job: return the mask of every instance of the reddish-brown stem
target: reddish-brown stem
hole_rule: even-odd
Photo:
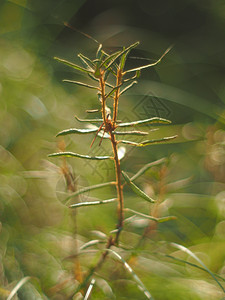
[[[120,89],[118,88],[115,93],[114,100],[114,105],[113,120],[113,124],[115,127],[117,118],[118,110],[118,105],[119,99]],[[117,74],[117,81],[116,85],[118,86],[121,85],[122,79],[123,74],[121,69],[118,69]]]

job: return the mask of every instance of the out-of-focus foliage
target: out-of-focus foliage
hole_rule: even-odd
[[[157,145],[131,151],[128,145],[126,156],[122,161],[122,167],[130,178],[146,163],[165,157],[163,162],[151,168],[135,182],[151,197],[158,200],[154,206],[138,199],[125,187],[125,202],[138,211],[160,217],[173,214],[178,219],[157,225],[139,215],[127,220],[122,238],[124,249],[120,254],[129,264],[151,293],[154,299],[223,299],[223,291],[208,273],[190,264],[200,265],[189,254],[171,246],[171,242],[183,245],[197,255],[212,272],[224,277],[225,267],[225,193],[224,64],[224,19],[225,9],[222,1],[176,1],[172,4],[159,1],[116,1],[112,3],[105,1],[38,1],[1,1],[0,8],[0,148],[0,298],[6,299],[19,281],[30,276],[13,299],[68,299],[73,293],[78,280],[74,274],[74,245],[81,247],[90,240],[100,240],[116,226],[116,207],[114,203],[99,207],[78,208],[78,237],[74,237],[73,213],[64,205],[68,194],[63,174],[63,160],[48,159],[47,155],[63,147],[74,152],[101,155],[107,154],[110,147],[106,141],[90,150],[89,146],[93,137],[73,138],[56,141],[55,134],[65,128],[74,127],[74,114],[86,119],[85,108],[96,108],[97,98],[88,90],[60,83],[62,78],[80,80],[79,76],[52,60],[55,55],[76,62],[75,55],[81,52],[94,57],[97,44],[69,28],[63,26],[64,21],[94,36],[109,52],[111,48],[128,45],[137,40],[142,42],[134,56],[157,59],[170,44],[174,44],[174,48],[157,68],[142,72],[139,84],[122,97],[119,118],[125,122],[153,117],[169,118],[174,124],[152,132],[152,138],[177,134],[179,138],[169,145]],[[112,255],[96,276],[91,299],[144,299],[133,278]],[[108,162],[86,162],[68,159],[77,187],[80,188],[113,180],[113,166]],[[83,273],[97,260],[96,249],[101,249],[101,242],[81,251],[87,252],[79,256]],[[94,190],[80,196],[81,202],[91,198],[110,199],[113,186],[103,190]],[[131,68],[143,63],[138,58],[127,61]],[[130,217],[133,213],[126,211],[126,218]],[[216,278],[225,286],[223,278]],[[71,204],[78,200],[70,199]]]

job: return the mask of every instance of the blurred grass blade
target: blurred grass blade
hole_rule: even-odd
[[[182,259],[177,258],[170,255],[166,255],[164,256],[179,262],[184,263],[191,266],[201,270],[208,273],[208,271],[204,268],[200,266],[190,262],[186,261]],[[214,276],[220,279],[225,282],[225,278],[224,278],[221,276],[213,272],[212,272]]]
[[[116,182],[105,182],[107,183],[103,183],[87,187],[86,187],[75,192],[69,195],[66,199],[67,200],[68,200],[74,197],[90,191],[93,190],[102,188],[108,186],[116,185]]]
[[[130,145],[139,147],[143,147],[148,146],[153,144],[164,143],[165,143],[169,141],[173,140],[178,136],[176,135],[174,136],[161,138],[159,139],[148,140],[138,143],[131,141],[124,140],[120,140],[119,143],[127,144]]]
[[[211,275],[211,276],[216,282],[223,291],[225,294],[225,290],[221,284],[217,279],[215,276],[201,260],[190,250],[184,246],[176,243],[171,243],[172,246],[186,253],[196,260],[205,270],[207,272]]]
[[[90,241],[89,241],[80,247],[80,250],[84,250],[88,248],[96,245],[100,243],[103,244],[101,243],[105,243],[105,241],[101,240],[92,240]]]
[[[134,213],[134,214],[148,219],[156,222],[161,223],[172,220],[174,220],[177,218],[174,216],[170,216],[158,218],[147,215],[136,211],[129,208],[126,208],[123,210],[128,211]]]
[[[123,171],[122,170],[122,174],[126,182],[136,194],[145,200],[149,202],[153,203],[156,201],[151,198],[145,193],[141,190],[132,182],[131,181],[127,174]]]
[[[87,291],[85,295],[84,300],[88,300],[90,295],[91,295],[92,290],[95,283],[95,279],[92,279]]]
[[[86,134],[93,133],[98,131],[98,127],[96,130],[96,128],[92,129],[83,129],[69,128],[71,129],[67,129],[60,132],[56,135],[56,137],[61,136],[72,134]]]
[[[66,60],[58,58],[59,57],[54,57],[54,59],[71,67],[79,71],[89,74],[89,73],[93,73],[93,70],[88,70],[77,65]]]
[[[160,158],[162,159],[157,160],[146,165],[138,171],[135,175],[130,178],[131,181],[133,181],[140,177],[143,174],[150,168],[157,165],[164,163],[167,160],[164,158]]]
[[[63,82],[71,83],[74,84],[86,87],[91,89],[95,89],[99,90],[99,88],[85,83],[71,80],[64,79]]]
[[[172,46],[170,46],[163,54],[158,60],[153,63],[149,64],[143,66],[128,70],[124,73],[127,73],[137,71],[139,71],[143,69],[151,67],[157,65],[162,59],[172,48]]]
[[[25,277],[19,281],[15,287],[13,289],[10,294],[7,298],[6,300],[10,300],[15,296],[17,292],[27,281],[31,279],[31,278],[32,277],[28,276],[26,277]]]
[[[138,125],[144,125],[157,123],[166,124],[171,124],[171,121],[170,121],[166,119],[157,117],[153,117],[153,118],[142,120],[130,122],[117,124],[118,127],[126,127]]]
[[[151,299],[153,300],[153,298],[150,293],[142,282],[137,275],[132,269],[130,266],[118,253],[111,249],[106,249],[107,251],[111,253],[122,262],[124,266],[132,276],[132,277],[137,284],[138,288],[142,291],[147,299]]]
[[[93,156],[83,155],[71,152],[57,152],[59,153],[54,153],[47,156],[52,157],[61,157],[59,156],[66,157],[75,157],[83,159],[98,160],[112,159],[112,157],[108,156]]]
[[[76,208],[85,206],[89,206],[98,205],[107,204],[113,202],[114,202],[118,199],[116,198],[112,198],[114,199],[101,200],[90,202],[84,202],[73,204],[68,207],[72,208]]]
[[[100,123],[98,122],[103,122],[103,119],[81,119],[76,116],[75,115],[76,120],[80,122],[94,123],[96,122]]]
[[[130,135],[141,136],[145,135],[144,136],[149,134],[148,132],[138,131],[126,131],[122,132],[118,131],[114,131],[112,132],[116,135]]]
[[[119,95],[120,95],[120,96],[124,93],[129,89],[132,87],[133,87],[133,85],[137,84],[137,81],[133,81],[133,82],[122,90]]]

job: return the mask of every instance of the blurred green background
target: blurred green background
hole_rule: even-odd
[[[225,133],[224,129],[225,119],[225,5],[223,1],[203,0],[143,1],[125,0],[121,1],[83,0],[52,1],[2,0],[0,4],[0,230],[0,299],[6,299],[13,288],[23,277],[31,276],[30,280],[20,289],[13,299],[71,299],[77,283],[74,277],[74,265],[73,256],[76,243],[80,246],[99,235],[96,230],[107,234],[116,227],[116,206],[112,204],[103,207],[80,209],[77,216],[78,236],[74,236],[74,216],[65,205],[65,199],[68,193],[62,171],[63,160],[46,157],[64,147],[55,137],[58,131],[74,126],[79,126],[74,119],[75,114],[82,118],[88,118],[84,110],[98,107],[97,96],[91,91],[61,82],[63,78],[86,80],[69,68],[54,61],[53,57],[57,56],[78,63],[78,52],[94,58],[98,44],[80,32],[87,34],[103,44],[104,49],[109,52],[140,40],[140,46],[132,53],[127,67],[133,67],[147,62],[136,58],[156,59],[172,44],[172,49],[158,66],[143,71],[138,85],[121,98],[119,118],[123,120],[137,120],[156,116],[170,119],[172,124],[152,133],[152,138],[179,134],[172,144],[156,145],[142,149],[126,149],[127,154],[122,161],[122,168],[131,176],[147,163],[165,157],[165,162],[150,169],[137,183],[150,195],[158,200],[159,204],[151,209],[160,216],[175,215],[177,220],[164,223],[157,227],[139,248],[134,249],[149,224],[139,217],[126,225],[120,241],[133,252],[121,252],[149,290],[155,299],[221,299],[225,296],[218,284],[204,271],[166,256],[170,255],[198,265],[190,256],[171,247],[170,243],[175,242],[191,249],[211,271],[225,277]],[[106,264],[96,275],[96,285],[93,290],[92,299],[145,299],[127,271],[116,261],[108,259]],[[110,163],[91,163],[74,159],[67,159],[75,180],[77,188],[114,180],[113,167]],[[93,137],[67,137],[64,142],[66,149],[83,154],[108,154],[110,146],[105,140],[100,148],[97,142],[91,151],[89,146]],[[125,206],[144,212],[149,213],[149,207],[125,188]],[[80,197],[79,201],[95,198],[102,199],[113,198],[116,191],[107,188]],[[86,271],[96,260],[96,247],[81,257],[82,272]],[[224,288],[224,281],[219,279]]]

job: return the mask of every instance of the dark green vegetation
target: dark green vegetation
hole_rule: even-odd
[[[134,120],[159,118],[172,120],[172,124],[163,125],[151,124],[133,128],[132,140],[141,147],[144,141],[179,135],[170,143],[135,148],[127,143],[120,144],[127,149],[120,166],[124,173],[125,222],[120,235],[120,250],[116,245],[112,246],[102,267],[97,270],[92,281],[87,282],[92,299],[146,299],[150,293],[154,299],[224,299],[225,224],[224,219],[225,179],[224,85],[224,15],[222,3],[212,1],[202,4],[186,3],[162,6],[146,1],[139,4],[129,0],[130,11],[123,15],[127,1],[115,3],[113,8],[100,1],[77,1],[67,6],[63,1],[56,6],[49,1],[41,7],[31,1],[2,1],[0,9],[0,34],[0,115],[1,119],[0,180],[0,298],[7,299],[15,286],[19,290],[14,299],[71,299],[79,285],[98,262],[106,247],[107,236],[116,236],[114,230],[118,223],[116,195],[114,169],[112,160],[86,160],[74,158],[47,158],[48,154],[58,151],[67,151],[99,158],[111,153],[110,143],[104,139],[99,147],[100,137],[96,138],[92,148],[88,148],[96,133],[96,128],[91,134],[73,135],[64,136],[63,128],[88,129],[87,124],[81,121],[94,118],[102,119],[101,113],[85,113],[85,109],[96,109],[99,104],[95,90],[60,82],[64,79],[94,84],[69,67],[53,61],[53,56],[63,57],[77,65],[80,61],[73,55],[81,53],[94,59],[97,43],[63,26],[59,20],[67,21],[101,41],[106,52],[114,53],[140,39],[141,43],[127,60],[127,69],[135,70],[141,65],[155,62],[171,43],[174,47],[157,66],[142,71],[138,83],[121,96],[118,118],[121,132],[130,130],[125,124]],[[131,189],[139,188],[156,203],[150,203],[136,196]],[[78,202],[83,206],[76,209],[67,208]],[[149,136],[139,136],[140,132],[150,131]],[[118,139],[128,141],[127,136],[118,135]],[[100,198],[105,205],[95,205]],[[55,138],[56,133],[61,131],[59,137]],[[75,210],[77,221],[75,225]]]

